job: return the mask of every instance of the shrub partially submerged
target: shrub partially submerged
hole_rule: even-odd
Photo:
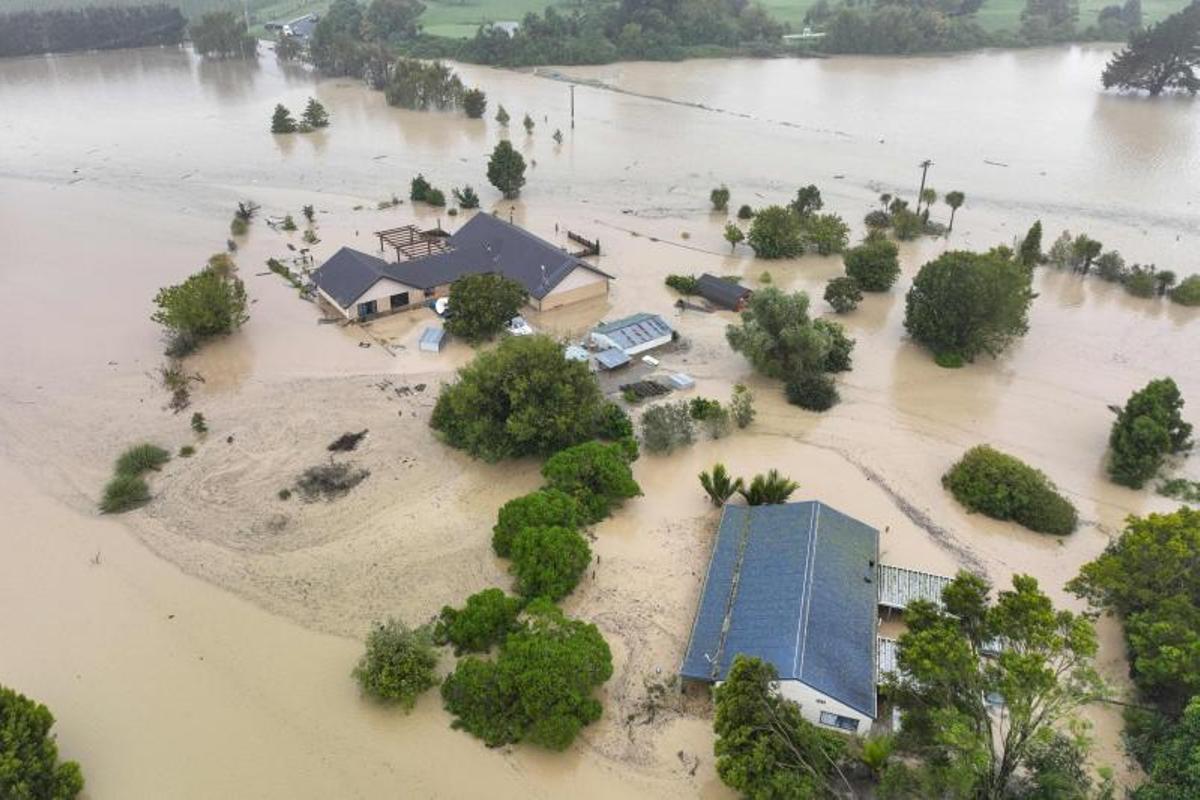
[[[318,499],[329,501],[343,496],[369,476],[369,470],[354,467],[351,463],[341,462],[332,462],[308,468],[297,481],[297,487],[306,501],[314,501]]]
[[[453,644],[456,656],[466,652],[486,652],[494,645],[502,641],[516,626],[522,603],[520,598],[507,596],[502,589],[490,588],[470,596],[461,610],[448,606],[443,607],[433,634],[436,644]]]
[[[528,527],[519,531],[513,539],[511,550],[513,562],[511,568],[517,579],[517,592],[528,598],[544,597],[552,600],[560,600],[574,589],[591,559],[591,550],[584,538],[576,529],[561,527]]]
[[[366,640],[366,651],[352,673],[363,693],[383,702],[399,704],[406,709],[411,709],[420,694],[437,684],[436,668],[438,659],[428,627],[410,629],[397,619],[390,619],[385,623],[376,623]]]
[[[157,470],[170,459],[170,454],[164,449],[154,444],[144,443],[129,448],[119,456],[115,464],[115,471],[118,475],[139,476],[148,471]]]
[[[149,501],[150,497],[148,486],[143,478],[138,475],[130,474],[118,474],[106,484],[100,506],[102,513],[120,513],[137,507]]]
[[[985,445],[970,449],[942,478],[943,485],[967,508],[1000,520],[1012,520],[1034,531],[1058,535],[1070,534],[1078,524],[1077,513],[1073,505],[1056,491],[1055,487],[1044,474],[1013,457]]]
[[[582,522],[579,506],[573,497],[557,489],[542,489],[509,501],[499,510],[497,522],[493,529],[492,545],[496,554],[502,557],[510,557],[513,537],[523,528],[550,526],[577,528]]]

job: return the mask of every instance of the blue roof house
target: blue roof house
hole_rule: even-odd
[[[681,671],[682,678],[709,683],[721,683],[738,653],[771,662],[779,673],[779,693],[798,704],[805,719],[828,728],[865,734],[877,715],[877,574],[879,531],[816,500],[764,506],[725,506]]]
[[[630,357],[672,342],[673,329],[659,314],[639,313],[612,322],[602,323],[593,329],[590,336],[593,346],[601,348],[617,348]]]

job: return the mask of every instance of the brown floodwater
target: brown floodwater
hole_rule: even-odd
[[[1120,97],[1098,91],[1105,48],[1070,47],[932,58],[641,63],[520,73],[461,65],[465,80],[489,92],[487,120],[389,109],[379,93],[273,61],[205,63],[180,50],[145,50],[0,61],[0,292],[9,299],[0,330],[0,681],[46,700],[57,713],[63,752],[84,762],[90,797],[333,796],[725,796],[713,770],[706,710],[681,704],[645,726],[627,723],[650,683],[678,666],[715,522],[691,476],[719,459],[741,474],[776,466],[801,481],[800,495],[822,498],[880,527],[887,561],[935,571],[982,569],[998,584],[1027,571],[1066,604],[1062,583],[1102,548],[1127,514],[1172,507],[1163,497],[1113,487],[1102,473],[1108,408],[1154,376],[1172,374],[1200,419],[1200,313],[1167,303],[1133,298],[1099,280],[1041,271],[1028,335],[1001,358],[945,372],[903,336],[903,291],[921,263],[948,248],[1005,244],[1041,217],[1048,242],[1063,228],[1090,234],[1135,260],[1186,274],[1200,271],[1200,105],[1187,100]],[[635,464],[645,494],[597,529],[598,568],[567,602],[568,611],[596,621],[613,643],[617,674],[605,689],[606,715],[567,755],[487,750],[449,727],[433,693],[407,718],[360,702],[347,675],[369,621],[392,612],[419,623],[470,592],[508,580],[487,544],[496,506],[537,484],[536,464],[487,468],[443,449],[425,426],[433,388],[472,354],[458,342],[436,357],[414,348],[427,312],[388,318],[363,329],[316,324],[317,311],[263,266],[267,256],[292,257],[301,240],[256,223],[236,254],[252,301],[249,324],[186,362],[213,432],[193,459],[176,459],[154,480],[155,502],[116,521],[95,518],[95,497],[118,450],[143,436],[176,445],[190,441],[186,416],[171,415],[155,377],[162,345],[150,316],[152,296],[224,247],[234,203],[250,197],[274,216],[317,205],[318,261],[345,243],[371,250],[373,230],[410,221],[456,225],[442,210],[375,207],[421,172],[442,189],[472,183],[488,208],[564,244],[568,227],[603,241],[601,265],[618,277],[608,300],[531,317],[538,328],[573,336],[603,318],[642,309],[668,314],[688,344],[663,362],[696,375],[699,393],[722,397],[740,380],[756,390],[760,415],[749,431]],[[814,257],[768,264],[729,250],[706,195],[726,182],[736,205],[784,202],[799,184],[818,183],[830,208],[857,224],[881,191],[913,195],[922,158],[933,158],[930,185],[967,193],[951,236],[902,246],[903,277],[894,292],[870,296],[844,322],[857,341],[854,371],[839,378],[843,402],[825,416],[795,410],[722,341],[729,314],[676,314],[661,281],[668,272],[724,272],[818,295],[841,261]],[[937,478],[965,448],[987,441],[1045,470],[1078,505],[1086,524],[1064,541],[965,514],[943,493]],[[273,496],[290,475],[325,457],[324,445],[339,432],[372,428],[360,458],[373,474],[351,497],[328,506],[282,506]],[[486,156],[502,132],[490,116],[499,101],[517,121],[528,111],[539,125],[530,138],[516,125],[509,135],[532,163],[522,200],[504,203],[484,180]],[[274,137],[266,131],[275,102],[298,109],[311,94],[328,107],[334,125],[311,136]],[[1125,771],[1113,710],[1096,707],[1098,761]],[[1120,691],[1127,685],[1119,631],[1105,620],[1101,666]],[[572,131],[564,73],[581,79]],[[421,382],[431,388],[402,398],[391,387]]]

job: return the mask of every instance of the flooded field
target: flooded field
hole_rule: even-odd
[[[1184,276],[1200,268],[1200,105],[1101,95],[1097,83],[1107,50],[1064,48],[935,58],[625,64],[525,74],[462,66],[464,79],[489,93],[487,119],[389,109],[378,92],[274,63],[202,63],[185,52],[152,50],[0,62],[0,290],[8,298],[0,354],[0,680],[51,705],[64,754],[82,762],[91,797],[332,796],[727,796],[712,767],[710,721],[702,704],[679,701],[640,724],[647,686],[678,668],[716,520],[691,476],[720,459],[738,474],[778,467],[802,483],[798,497],[818,497],[879,527],[887,562],[945,573],[965,565],[1004,583],[1014,571],[1034,574],[1064,603],[1062,585],[1132,514],[1172,506],[1162,498],[1113,486],[1101,469],[1112,403],[1167,373],[1181,385],[1193,422],[1200,403],[1200,313],[1134,297],[1095,279],[1041,271],[1028,336],[1003,357],[947,372],[903,337],[903,294],[920,264],[943,250],[1005,244],[1041,217],[1049,240],[1065,227]],[[697,377],[697,393],[724,398],[738,381],[754,387],[760,415],[748,431],[634,465],[645,494],[596,529],[599,563],[565,606],[598,624],[613,645],[617,673],[605,688],[605,717],[561,757],[521,748],[493,752],[453,730],[433,692],[408,717],[361,702],[348,675],[370,621],[392,613],[418,624],[474,591],[510,580],[488,546],[496,507],[537,484],[536,463],[488,467],[440,446],[426,425],[437,386],[472,355],[460,342],[433,356],[414,346],[428,312],[386,318],[364,329],[317,325],[317,311],[263,265],[301,241],[256,223],[236,256],[253,304],[244,330],[187,360],[211,431],[193,459],[177,459],[152,479],[153,503],[119,519],[97,519],[95,501],[115,455],[132,441],[192,442],[186,415],[171,414],[155,373],[163,358],[150,303],[158,287],[178,281],[224,247],[234,203],[250,197],[272,216],[317,206],[317,262],[344,244],[372,250],[372,231],[413,221],[459,223],[428,208],[375,208],[420,172],[442,189],[472,183],[491,209],[551,240],[569,228],[602,240],[601,266],[618,277],[608,300],[530,317],[535,326],[564,336],[636,309],[667,314],[688,344],[663,362]],[[781,202],[811,181],[855,227],[881,191],[913,195],[922,158],[933,158],[930,184],[967,193],[950,238],[903,246],[904,275],[893,293],[869,297],[844,321],[857,342],[854,371],[839,377],[843,403],[819,417],[784,404],[779,385],[758,379],[723,341],[730,314],[675,314],[666,273],[713,271],[818,294],[841,260],[755,261],[746,249],[730,254],[706,195],[726,182],[736,205]],[[1078,506],[1086,524],[1064,542],[966,514],[940,488],[941,472],[968,447],[987,441],[1046,471]],[[373,473],[351,496],[330,505],[283,503],[275,495],[344,431],[371,430],[355,459]],[[511,138],[533,163],[521,201],[504,203],[484,179],[486,156],[502,132],[491,117],[497,103],[538,121],[532,138],[515,126]],[[266,130],[275,102],[298,108],[312,94],[329,108],[333,127],[310,136],[272,137]],[[1125,773],[1115,711],[1095,708],[1100,760]],[[1126,672],[1117,627],[1102,622],[1102,667],[1119,688]],[[572,131],[565,73],[580,79]]]

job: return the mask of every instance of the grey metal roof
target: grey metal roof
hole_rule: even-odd
[[[628,317],[596,326],[594,331],[607,337],[623,350],[628,350],[672,334],[672,327],[658,314],[638,313]]]
[[[375,272],[375,278],[388,277],[416,289],[431,289],[451,283],[458,278],[470,274],[497,273],[519,282],[534,299],[542,299],[576,268],[584,268],[611,280],[611,275],[520,228],[486,213],[478,213],[448,239],[449,251],[397,263],[393,263],[344,247],[317,270],[313,277],[317,284],[345,307],[375,282],[366,283],[365,269]],[[362,286],[361,290],[345,303],[330,289],[329,284],[340,290]],[[342,255],[345,251],[361,257],[354,263]]]
[[[313,273],[312,278],[315,284],[344,308],[348,308],[365,292],[381,278],[387,263],[381,259],[347,247],[342,247]]]
[[[806,502],[749,507],[725,505],[681,675],[705,681],[723,681],[735,656],[742,653],[773,663],[782,680],[795,679],[873,718],[876,713],[876,638],[877,620],[875,568],[878,558],[878,531],[822,503]]]
[[[705,299],[729,309],[735,308],[739,301],[751,294],[751,290],[739,284],[705,272],[699,278],[697,284],[697,292]]]
[[[598,353],[595,358],[597,362],[602,368],[611,370],[629,363],[631,359],[623,350],[616,348],[610,348]]]
[[[542,299],[576,268],[586,269],[608,278],[612,276],[517,226],[486,213],[478,213],[449,238],[450,251],[394,264],[388,264],[386,274],[406,284],[423,289],[444,285],[466,274],[497,273],[521,283],[533,298]]]

